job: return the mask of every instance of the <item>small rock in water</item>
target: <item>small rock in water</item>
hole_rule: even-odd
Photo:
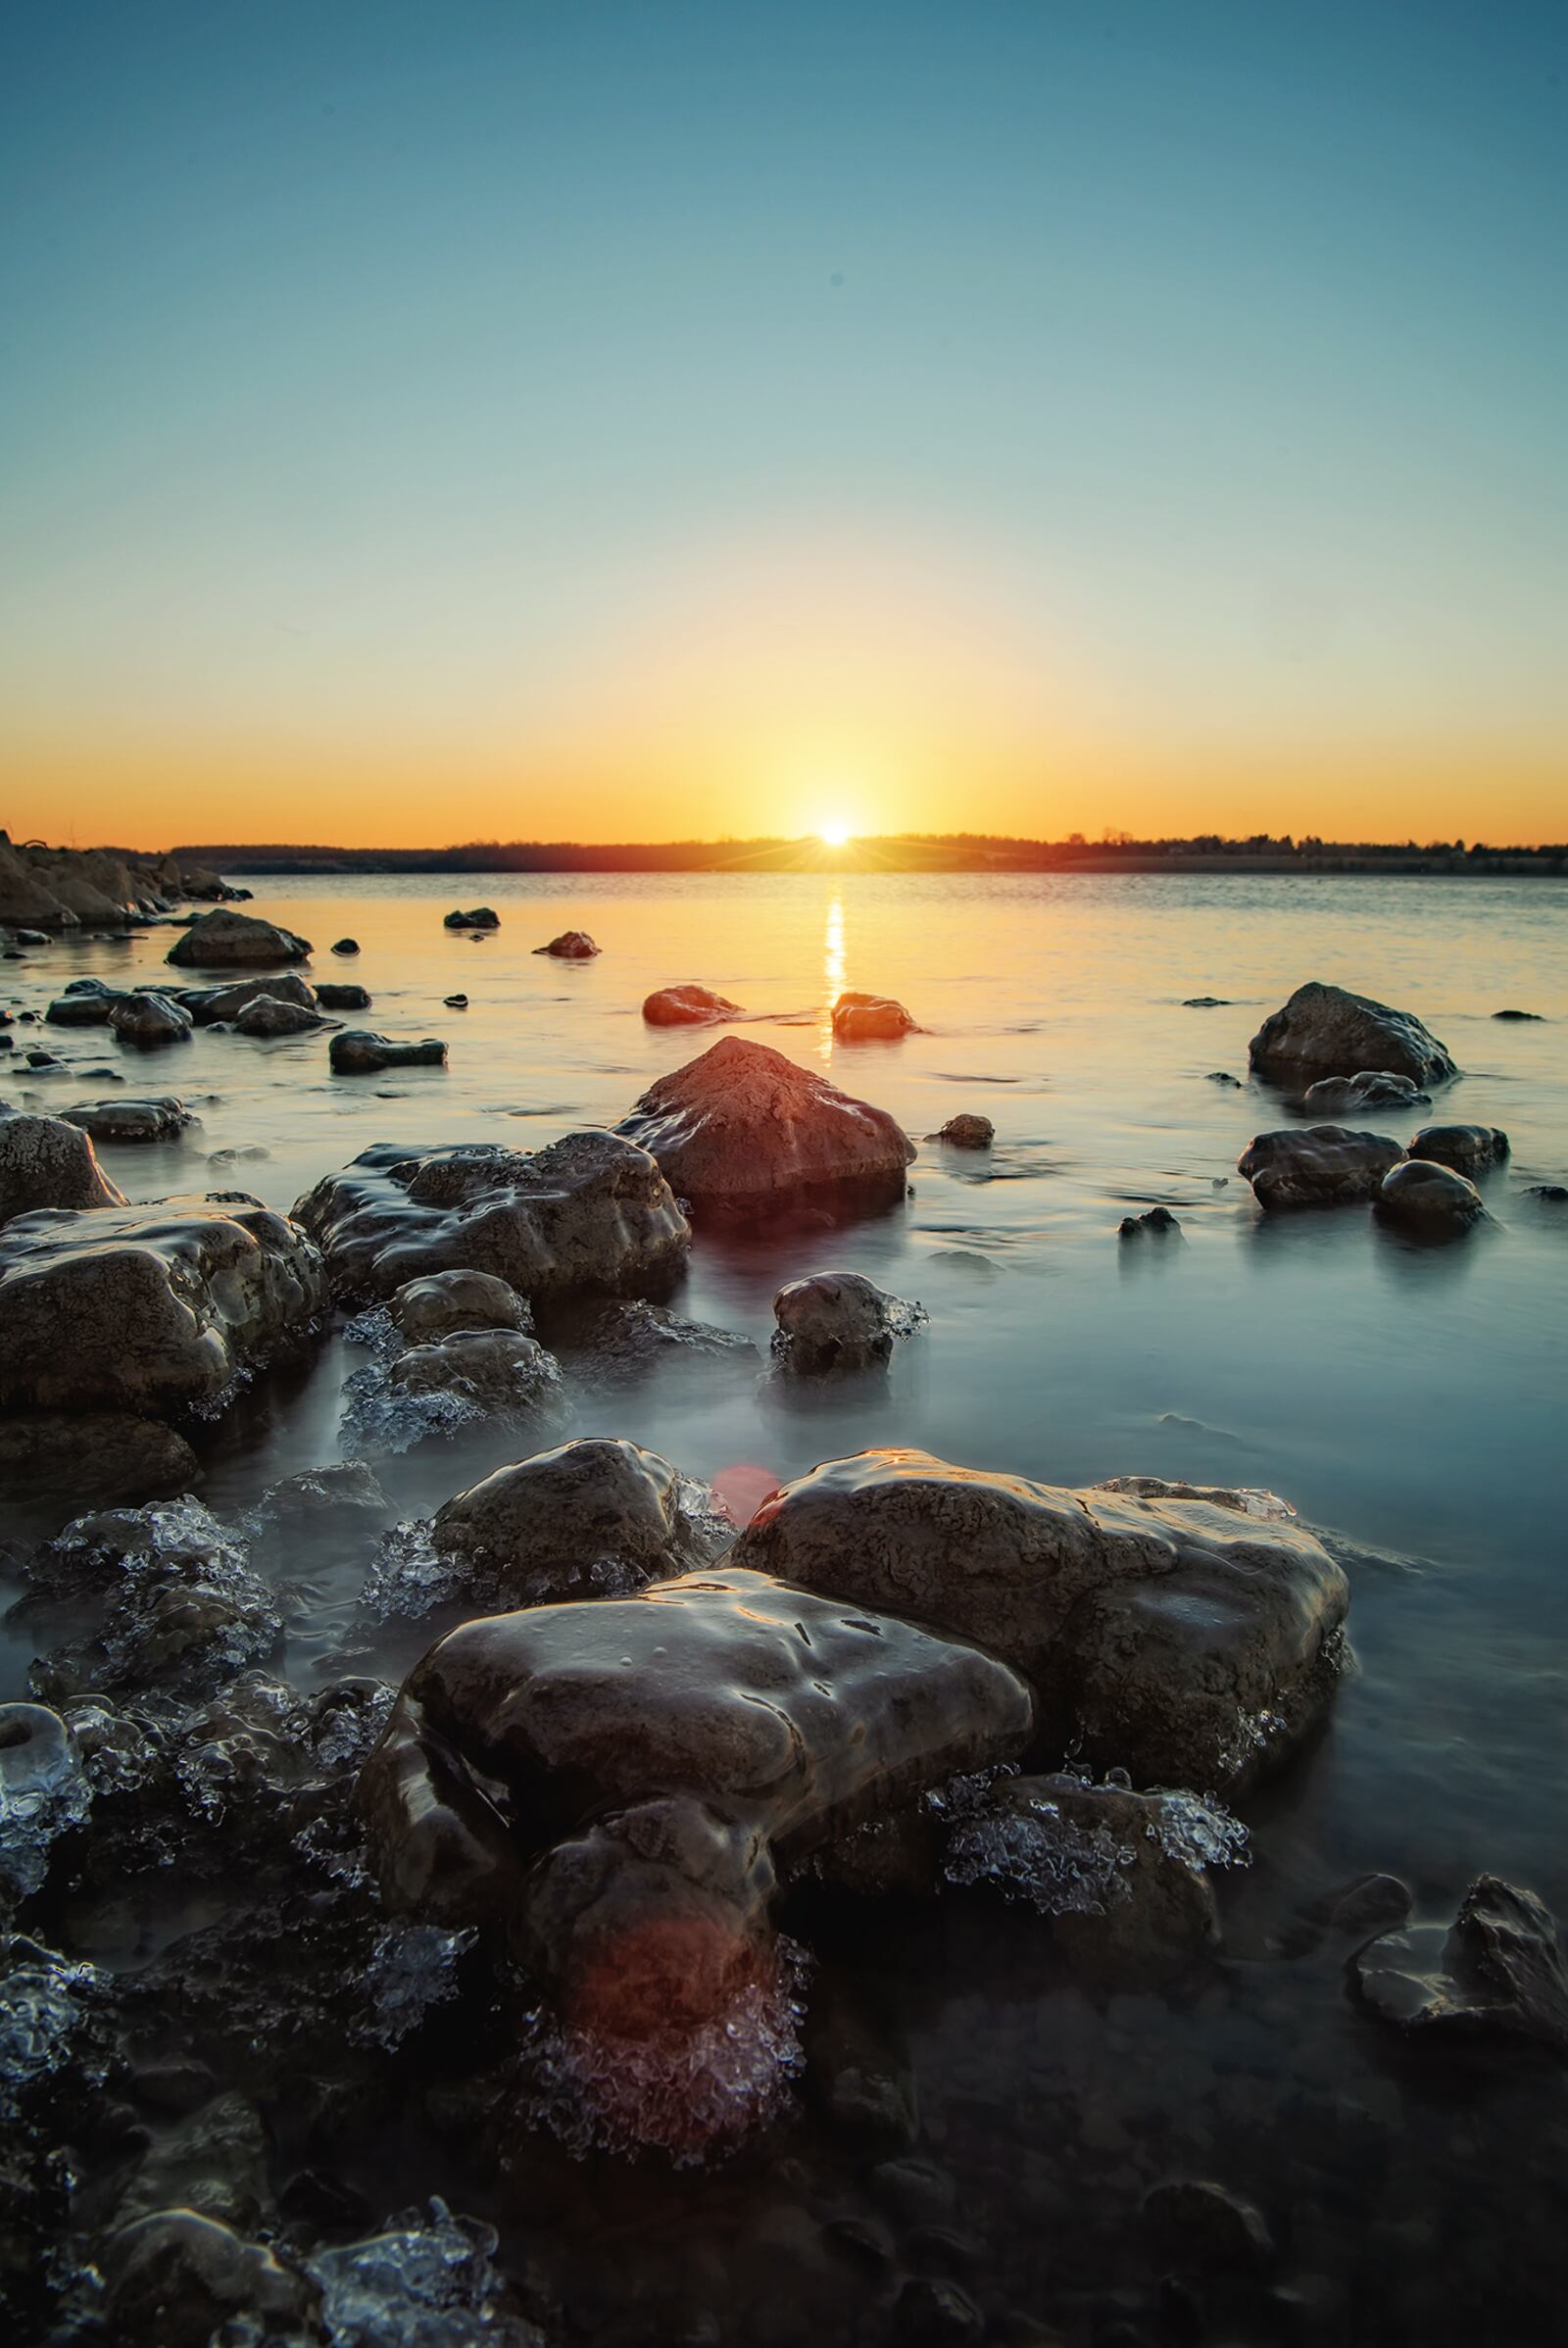
[[[1391,1138],[1332,1124],[1275,1131],[1255,1137],[1238,1161],[1238,1170],[1250,1184],[1259,1206],[1270,1211],[1315,1205],[1361,1202],[1374,1197],[1385,1176],[1404,1158],[1401,1146]]]
[[[321,1008],[331,1010],[365,1009],[370,1007],[372,998],[365,986],[355,983],[339,983],[323,982],[315,989],[317,1001]]]
[[[1210,1071],[1206,1080],[1227,1089],[1243,1089],[1241,1081],[1226,1071]]]
[[[1118,1227],[1118,1237],[1123,1240],[1179,1233],[1181,1228],[1178,1218],[1164,1205],[1156,1205],[1135,1216],[1124,1217]]]
[[[1522,1009],[1510,1007],[1499,1010],[1491,1015],[1498,1021],[1541,1023],[1544,1015]]]
[[[951,1146],[972,1150],[983,1150],[991,1147],[995,1137],[994,1123],[979,1113],[965,1112],[955,1115],[940,1128],[937,1138]]]
[[[1328,1116],[1386,1106],[1407,1107],[1431,1099],[1410,1078],[1383,1070],[1362,1070],[1351,1075],[1324,1078],[1310,1085],[1303,1096],[1303,1107],[1317,1115]]]
[[[351,937],[346,937],[334,942],[331,950],[334,954],[345,956],[358,954],[361,949],[358,941]]]
[[[1485,1204],[1478,1190],[1466,1177],[1440,1163],[1412,1157],[1393,1168],[1382,1182],[1374,1202],[1380,1218],[1410,1228],[1422,1234],[1438,1236],[1466,1229],[1486,1216]]]
[[[376,1073],[395,1066],[417,1065],[446,1065],[448,1049],[444,1041],[428,1038],[414,1042],[396,1042],[371,1031],[342,1030],[330,1039],[328,1063],[335,1074]]]
[[[1451,1927],[1412,1927],[1373,1940],[1352,1959],[1350,1979],[1356,1994],[1371,2011],[1412,2035],[1500,2034],[1534,2041],[1568,2060],[1568,1970],[1551,1914],[1535,1894],[1484,1874],[1467,1890]]]
[[[1410,1159],[1432,1162],[1468,1177],[1491,1169],[1506,1161],[1511,1151],[1506,1133],[1475,1123],[1425,1126],[1412,1137],[1407,1153]]]
[[[321,1024],[318,1012],[314,1008],[278,999],[269,994],[260,994],[242,1007],[234,1019],[235,1032],[248,1038],[261,1039],[295,1036],[314,1030]]]
[[[540,948],[533,950],[535,954],[562,959],[583,960],[597,956],[601,949],[586,932],[572,930],[561,934]]]
[[[741,1015],[741,1006],[723,996],[696,984],[676,984],[658,990],[647,997],[642,1004],[642,1015],[646,1023],[654,1025],[696,1025],[721,1022]]]
[[[61,1112],[66,1121],[78,1126],[95,1141],[122,1144],[177,1141],[186,1130],[200,1122],[175,1096],[151,1099],[127,1099],[81,1103]]]
[[[1526,1195],[1539,1198],[1544,1202],[1555,1204],[1568,1203],[1568,1185],[1549,1183],[1528,1186]]]
[[[888,1295],[862,1276],[852,1272],[825,1272],[789,1282],[773,1298],[777,1331],[772,1345],[776,1360],[786,1370],[810,1376],[886,1364],[897,1339],[910,1337],[926,1320],[925,1308]]]
[[[1221,999],[1210,996],[1183,999],[1183,1007],[1228,1007],[1229,999]]]
[[[465,1008],[468,1007],[468,999],[466,994],[458,993],[444,998],[444,1003],[446,1007]]]
[[[574,1330],[569,1366],[574,1376],[592,1385],[612,1388],[658,1371],[709,1369],[723,1373],[754,1371],[761,1365],[753,1341],[719,1327],[683,1318],[666,1307],[638,1299],[605,1303]]]
[[[832,1009],[832,1027],[835,1040],[842,1043],[896,1040],[907,1034],[919,1032],[917,1024],[905,1006],[892,999],[851,990],[839,996]]]
[[[499,917],[492,907],[480,906],[467,911],[455,909],[444,917],[444,927],[450,930],[468,929],[493,930],[499,928]]]
[[[134,994],[121,997],[110,1009],[109,1026],[119,1041],[146,1050],[177,1042],[189,1041],[193,1024],[190,1012],[159,994]]]

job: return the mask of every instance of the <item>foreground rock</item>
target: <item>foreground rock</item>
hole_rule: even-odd
[[[719,1022],[742,1015],[741,1006],[720,995],[695,984],[677,984],[651,993],[643,1003],[642,1017],[652,1025],[696,1025]]]
[[[467,911],[456,909],[444,916],[444,927],[450,930],[472,929],[494,930],[500,927],[498,914],[489,906],[479,906]]]
[[[119,992],[99,982],[78,982],[68,987],[63,996],[52,1002],[46,1010],[45,1019],[48,1024],[69,1027],[107,1025],[112,1007],[121,998]]]
[[[909,1033],[918,1032],[917,1024],[904,1006],[892,999],[851,991],[840,995],[832,1008],[832,1026],[835,1039],[842,1043],[896,1040]]]
[[[988,1150],[994,1142],[995,1130],[992,1120],[978,1113],[962,1112],[949,1119],[939,1131],[937,1138],[951,1146],[970,1150]]]
[[[1409,1078],[1384,1071],[1361,1070],[1351,1076],[1323,1078],[1309,1086],[1303,1098],[1303,1107],[1321,1116],[1342,1116],[1381,1107],[1408,1107],[1425,1101],[1430,1098]]]
[[[880,1450],[830,1463],[788,1485],[761,1507],[732,1552],[734,1563],[877,1609],[898,1610],[973,1640],[1020,1670],[1037,1686],[1046,1738],[1102,1768],[1124,1767],[1134,1782],[1219,1790],[1246,1784],[1281,1758],[1314,1721],[1338,1679],[1348,1589],[1344,1572],[1313,1537],[1294,1524],[1253,1522],[1240,1510],[1195,1501],[1072,1491],[948,1465],[921,1451]]]
[[[248,1006],[263,999],[293,1005],[314,1013],[319,998],[310,983],[296,972],[279,971],[270,976],[234,982],[225,986],[182,990],[176,999],[198,1027],[223,1022],[235,1022]]]
[[[119,1042],[143,1049],[154,1049],[190,1040],[193,1022],[190,1015],[184,1008],[156,993],[137,993],[120,997],[111,1006],[108,1024]]]
[[[883,1365],[890,1359],[896,1339],[911,1335],[923,1316],[918,1309],[879,1289],[865,1277],[852,1272],[825,1272],[787,1283],[773,1298],[776,1327],[773,1353],[782,1367],[798,1374],[817,1376]]]
[[[745,1208],[838,1190],[880,1200],[901,1197],[915,1147],[888,1113],[845,1094],[823,1077],[800,1066],[778,1051],[748,1040],[729,1037],[649,1088],[616,1131],[652,1151],[676,1193],[695,1201]]]
[[[690,1229],[654,1158],[615,1135],[593,1130],[568,1136],[533,1154],[485,1144],[417,1151],[383,1144],[365,1152],[341,1174],[325,1178],[294,1209],[302,1225],[321,1243],[337,1288],[350,1295],[383,1299],[412,1279],[454,1270],[487,1271],[528,1296],[576,1288],[621,1290],[665,1278],[681,1263],[690,1245]]]
[[[1250,1184],[1259,1205],[1269,1210],[1362,1201],[1375,1197],[1387,1173],[1403,1159],[1402,1146],[1391,1138],[1332,1124],[1274,1131],[1255,1137],[1237,1162],[1239,1171]]]
[[[175,967],[212,968],[256,967],[286,963],[308,957],[312,951],[310,942],[278,925],[223,908],[199,917],[185,930],[165,958]]]
[[[448,1059],[446,1042],[431,1038],[400,1044],[372,1031],[344,1030],[332,1036],[329,1047],[329,1065],[335,1074],[373,1074],[391,1067],[417,1065],[445,1065]]]
[[[125,1410],[153,1415],[219,1400],[237,1372],[261,1365],[309,1337],[326,1301],[325,1266],[304,1230],[242,1193],[220,1193],[138,1205],[111,1204],[76,1213],[43,1212],[23,1215],[0,1232],[0,1406],[13,1410]]]
[[[1552,1916],[1536,1894],[1485,1874],[1469,1886],[1451,1927],[1410,1927],[1370,1941],[1351,1962],[1351,1981],[1359,2000],[1379,2017],[1414,2036],[1498,2035],[1530,2040],[1568,2060],[1568,1971]]]
[[[10,1111],[0,1114],[0,1226],[41,1208],[75,1210],[126,1205],[124,1196],[100,1168],[91,1140],[76,1119],[62,1119]]]
[[[535,954],[563,959],[583,960],[596,957],[601,950],[586,932],[572,930],[561,934],[541,948],[533,950]]]
[[[461,1331],[492,1330],[530,1331],[532,1317],[526,1300],[505,1280],[474,1270],[456,1270],[409,1281],[392,1295],[387,1307],[390,1320],[409,1346],[434,1344]]]
[[[129,1144],[176,1141],[199,1121],[177,1097],[113,1099],[77,1104],[61,1112],[63,1120],[79,1128],[95,1142]],[[93,1200],[60,1201],[60,1203],[88,1204]]]
[[[1503,1131],[1477,1124],[1427,1125],[1415,1134],[1409,1145],[1407,1156],[1445,1166],[1469,1178],[1506,1162],[1511,1151],[1508,1137]]]
[[[1250,1066],[1275,1082],[1303,1091],[1320,1078],[1383,1071],[1404,1076],[1420,1087],[1453,1078],[1459,1072],[1447,1052],[1415,1015],[1320,982],[1309,982],[1297,990],[1285,1005],[1265,1020],[1249,1047]]]
[[[1444,1165],[1414,1157],[1395,1166],[1380,1185],[1374,1203],[1379,1218],[1435,1237],[1465,1229],[1486,1216],[1486,1207],[1478,1190],[1468,1179]]]

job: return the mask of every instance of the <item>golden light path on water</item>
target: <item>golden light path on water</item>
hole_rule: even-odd
[[[831,1059],[834,1040],[832,1022],[833,1006],[844,988],[846,967],[845,927],[842,896],[836,891],[827,907],[823,947],[824,1000],[818,1027],[820,1056],[825,1060]]]

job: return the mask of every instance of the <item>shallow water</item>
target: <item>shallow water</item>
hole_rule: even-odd
[[[612,2304],[722,2304],[720,2338],[883,2337],[896,2283],[948,2271],[988,2312],[1048,2316],[1074,2337],[1193,2337],[1123,2256],[1142,2187],[1168,2171],[1215,2175],[1259,2199],[1291,2249],[1267,2336],[1426,2341],[1507,2319],[1529,2339],[1548,2289],[1550,2177],[1567,2145],[1561,2076],[1492,2052],[1473,2069],[1413,2059],[1348,2005],[1338,1947],[1280,1957],[1291,1918],[1327,1887],[1368,1868],[1403,1875],[1423,1914],[1446,1915],[1478,1871],[1503,1873],[1568,1914],[1562,1832],[1565,1589],[1561,1478],[1568,1213],[1526,1193],[1568,1177],[1568,894],[1556,881],[810,875],[383,877],[259,884],[255,907],[316,941],[313,976],[364,982],[375,1006],[346,1023],[449,1040],[450,1066],[334,1080],[320,1035],[264,1044],[199,1030],[192,1044],[138,1055],[92,1030],[25,1030],[79,1068],[113,1061],[133,1094],[178,1092],[204,1121],[180,1146],[100,1150],[130,1197],[241,1185],[280,1208],[373,1141],[541,1143],[623,1114],[647,1083],[727,1031],[648,1030],[638,1008],[652,987],[695,978],[745,1004],[754,1034],[891,1110],[917,1139],[965,1108],[994,1118],[997,1148],[982,1158],[922,1140],[906,1205],[867,1222],[780,1241],[700,1234],[678,1309],[766,1342],[781,1281],[828,1266],[858,1269],[929,1313],[887,1376],[795,1403],[751,1374],[580,1397],[574,1432],[629,1435],[704,1480],[739,1462],[784,1476],[866,1444],[895,1443],[1068,1485],[1127,1472],[1270,1488],[1360,1546],[1349,1626],[1357,1662],[1311,1751],[1241,1808],[1254,1831],[1254,1865],[1221,1883],[1232,1957],[1196,2005],[1119,1996],[1098,2006],[1048,1967],[1028,1918],[975,1895],[924,1912],[831,1911],[813,1921],[825,1996],[857,1988],[913,2075],[940,2226],[897,2214],[920,2198],[815,2121],[775,2131],[723,2173],[676,2178],[614,2161],[533,2178],[577,2328],[597,2337]],[[1419,1012],[1466,1071],[1426,1112],[1355,1120],[1404,1141],[1423,1119],[1500,1124],[1514,1154],[1483,1187],[1494,1220],[1452,1247],[1419,1247],[1352,1208],[1262,1220],[1234,1165],[1248,1140],[1291,1113],[1247,1076],[1247,1038],[1305,977],[1335,981]],[[365,1357],[335,1336],[312,1367],[255,1388],[213,1438],[203,1499],[230,1517],[278,1477],[338,1456],[343,1380]],[[287,1664],[305,1688],[346,1669],[395,1672],[426,1643],[417,1625],[368,1648],[353,1610],[366,1556],[300,1554]],[[535,2256],[529,2210],[416,2132],[349,2155],[388,2207],[436,2190],[501,2226],[504,2256]],[[420,1517],[519,1447],[482,1430],[375,1463],[399,1514]],[[40,1007],[71,976],[155,977],[171,935],[155,928],[126,943],[67,943],[6,966],[8,1000]],[[896,994],[926,1031],[893,1046],[833,1047],[826,1006],[845,986]],[[54,1108],[111,1088],[6,1070],[15,1103]],[[1158,1200],[1177,1212],[1180,1238],[1118,1244],[1120,1216]],[[530,951],[566,926],[587,928],[604,952],[580,966]],[[503,926],[478,944],[440,926],[448,907],[492,903]],[[1466,2244],[1443,2289],[1431,2260],[1457,2224]],[[3,1694],[21,1693],[27,1645],[12,1629]],[[875,2252],[845,2246],[848,2218],[880,2226]],[[1494,1022],[1505,1005],[1544,1014],[1540,1025]]]

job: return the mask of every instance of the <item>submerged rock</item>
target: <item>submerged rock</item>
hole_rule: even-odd
[[[666,1277],[682,1263],[691,1231],[654,1158],[615,1135],[594,1130],[570,1135],[532,1154],[487,1144],[412,1151],[387,1144],[366,1151],[340,1174],[324,1178],[295,1208],[300,1221],[321,1244],[337,1287],[350,1294],[383,1298],[412,1279],[451,1270],[488,1271],[527,1296],[575,1288],[621,1290]]]
[[[1507,1022],[1518,1022],[1541,1023],[1544,1015],[1518,1008],[1509,1007],[1498,1010],[1492,1015],[1494,1019]]]
[[[1487,1171],[1506,1161],[1511,1151],[1506,1133],[1478,1124],[1428,1125],[1416,1133],[1409,1144],[1408,1158],[1436,1163],[1467,1177]]]
[[[474,1415],[506,1425],[532,1428],[538,1436],[562,1428],[572,1416],[555,1358],[533,1338],[515,1329],[465,1329],[414,1346],[393,1361],[387,1376],[393,1397],[444,1396],[468,1406]]]
[[[17,1412],[0,1417],[0,1506],[51,1515],[55,1523],[87,1507],[110,1507],[189,1492],[200,1474],[196,1455],[182,1436],[162,1422],[126,1412]]]
[[[361,950],[359,942],[351,937],[345,937],[333,943],[330,951],[337,954],[346,956],[357,955]]]
[[[1387,1071],[1361,1070],[1352,1075],[1323,1078],[1310,1085],[1303,1096],[1303,1107],[1321,1116],[1337,1116],[1378,1107],[1405,1107],[1427,1101],[1430,1097],[1409,1078]]]
[[[951,1146],[970,1150],[985,1150],[991,1147],[995,1138],[995,1127],[990,1119],[977,1113],[963,1112],[949,1119],[940,1129],[937,1138]]]
[[[61,1112],[62,1119],[79,1128],[94,1141],[122,1144],[175,1141],[201,1121],[174,1096],[115,1099],[77,1104]]]
[[[1259,1205],[1268,1210],[1361,1201],[1374,1198],[1387,1173],[1403,1159],[1402,1146],[1391,1138],[1334,1124],[1323,1124],[1257,1135],[1237,1162],[1239,1172],[1250,1182]]]
[[[1486,1216],[1485,1203],[1473,1183],[1445,1164],[1413,1157],[1392,1168],[1376,1194],[1375,1208],[1380,1218],[1431,1235],[1464,1229]]]
[[[1254,1522],[1233,1506],[1063,1489],[949,1465],[919,1450],[872,1450],[817,1468],[763,1503],[732,1551],[735,1564],[870,1607],[899,1611],[976,1641],[1025,1674],[1038,1688],[1045,1736],[1099,1767],[1124,1767],[1136,1782],[1220,1790],[1245,1784],[1278,1761],[1314,1721],[1338,1680],[1348,1587],[1343,1570],[1313,1537],[1293,1524]]]
[[[1181,1226],[1175,1214],[1162,1205],[1155,1205],[1138,1214],[1124,1217],[1118,1226],[1118,1237],[1122,1240],[1166,1236],[1180,1232]]]
[[[189,1040],[193,1024],[190,1013],[174,1003],[156,993],[122,995],[111,1007],[108,1024],[119,1042],[147,1049]]]
[[[269,1000],[314,1012],[319,1000],[317,990],[297,972],[279,971],[269,977],[238,981],[227,985],[184,990],[177,999],[198,1027],[224,1022],[237,1022],[241,1014],[258,1001]]]
[[[315,1030],[322,1023],[317,1008],[281,1000],[268,992],[256,997],[239,1011],[234,1020],[235,1031],[243,1036],[259,1039],[295,1036]]]
[[[306,958],[313,951],[309,942],[282,927],[224,907],[199,917],[186,928],[165,958],[175,967],[221,968],[278,964]]]
[[[302,1229],[243,1193],[215,1193],[135,1205],[110,1204],[82,1212],[38,1212],[18,1217],[0,1233],[0,1405],[10,1409],[120,1410],[150,1414],[220,1400],[237,1372],[261,1365],[307,1337],[327,1300],[321,1256]]]
[[[409,1281],[391,1295],[387,1307],[389,1318],[408,1345],[415,1346],[438,1342],[461,1331],[501,1330],[530,1332],[533,1320],[526,1299],[507,1281],[481,1271],[459,1269]]]
[[[682,1317],[666,1307],[641,1299],[608,1302],[572,1328],[570,1368],[577,1378],[599,1387],[618,1387],[654,1373],[686,1370],[752,1372],[761,1366],[754,1342],[734,1332]]]
[[[652,1151],[675,1191],[696,1201],[751,1206],[843,1189],[884,1198],[901,1196],[915,1147],[888,1113],[846,1095],[825,1078],[798,1065],[779,1051],[745,1039],[727,1038],[650,1087],[615,1130]]]
[[[1350,1978],[1356,1995],[1372,2012],[1409,2033],[1442,2035],[1499,2034],[1533,2041],[1568,2060],[1568,1970],[1551,1914],[1537,1896],[1491,1875],[1482,1875],[1468,1888],[1451,1927],[1411,1927],[1370,1941],[1352,1960]]]
[[[448,1049],[444,1041],[430,1038],[410,1042],[396,1042],[371,1031],[344,1030],[332,1035],[329,1047],[329,1064],[334,1074],[376,1074],[390,1067],[413,1065],[446,1065]]]
[[[1447,1052],[1415,1015],[1314,980],[1297,989],[1284,1006],[1266,1019],[1249,1047],[1251,1067],[1274,1081],[1303,1089],[1319,1078],[1376,1071],[1390,1071],[1422,1086],[1450,1079],[1459,1072]]]
[[[372,999],[368,991],[361,984],[323,982],[315,989],[317,1003],[324,1010],[357,1010],[370,1007]]]
[[[467,929],[496,929],[500,926],[498,914],[489,906],[479,906],[467,911],[456,909],[444,916],[444,927],[451,930]]]
[[[76,1119],[60,1119],[19,1112],[0,1113],[0,1226],[39,1209],[92,1209],[126,1205],[124,1196],[100,1168],[91,1139]]]
[[[728,999],[696,984],[677,984],[658,990],[647,997],[642,1004],[642,1016],[647,1023],[657,1025],[679,1025],[716,1023],[742,1015],[742,1007]]]
[[[832,1011],[832,1027],[835,1040],[841,1043],[896,1040],[906,1034],[918,1031],[917,1024],[904,1006],[893,999],[851,991],[839,995]]]
[[[535,954],[563,959],[583,960],[597,956],[601,950],[588,934],[582,931],[570,930],[558,936],[540,948],[532,950]]]
[[[774,1296],[774,1312],[777,1330],[773,1343],[774,1356],[785,1369],[808,1376],[885,1364],[898,1338],[910,1336],[925,1318],[922,1309],[887,1294],[861,1275],[851,1272],[824,1272],[789,1282]]]

